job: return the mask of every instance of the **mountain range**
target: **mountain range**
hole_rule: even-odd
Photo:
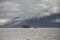
[[[21,18],[20,17],[16,17],[14,18],[10,21],[3,25],[0,25],[0,28],[22,28],[22,25],[26,25],[24,24],[31,26],[29,27],[33,27],[34,29],[34,27],[41,28],[60,28],[60,21],[58,22],[55,20],[58,19],[56,20],[60,19],[60,13],[56,14],[53,14],[49,16],[41,17],[39,18],[35,17],[37,18],[32,18],[28,20],[29,19],[23,20],[16,20]]]

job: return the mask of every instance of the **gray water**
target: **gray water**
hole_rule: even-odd
[[[0,28],[0,40],[60,40],[60,30],[59,32],[60,28]]]

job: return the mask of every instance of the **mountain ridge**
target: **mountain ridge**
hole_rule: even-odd
[[[22,21],[22,20],[16,20],[17,19],[21,17],[16,17],[16,18],[14,18],[14,20],[12,20],[12,22],[9,22],[10,23],[4,24],[4,25],[0,25],[0,28],[2,27],[2,28],[21,28],[22,25],[27,24],[27,25],[30,25],[31,27],[38,27],[39,29],[41,26],[42,28],[49,28],[52,27],[52,28],[55,28],[57,27],[60,28],[60,22],[51,22],[51,20],[56,20],[56,18],[59,18],[60,19],[60,13],[59,14],[53,14],[49,16],[45,16],[45,17],[38,18],[36,17],[36,18],[33,18],[29,20],[27,19]],[[15,19],[16,21],[14,21]]]

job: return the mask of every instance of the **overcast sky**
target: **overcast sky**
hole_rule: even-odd
[[[0,23],[3,23],[9,21],[14,18],[18,16],[22,19],[20,20],[30,19],[34,17],[36,17],[40,18],[41,17],[53,15],[51,14],[54,13],[52,14],[56,13],[60,13],[59,11],[60,9],[60,5],[59,4],[60,0],[0,0]]]

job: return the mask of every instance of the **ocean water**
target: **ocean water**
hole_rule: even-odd
[[[59,32],[60,28],[0,28],[0,40],[60,40],[60,30]]]

